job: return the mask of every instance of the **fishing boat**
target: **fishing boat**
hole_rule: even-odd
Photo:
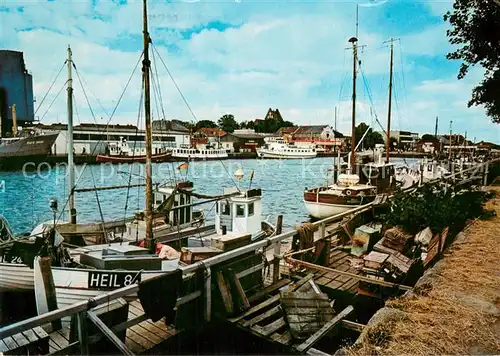
[[[257,156],[261,158],[278,159],[291,159],[312,158],[316,157],[317,153],[316,149],[314,145],[300,146],[289,143],[283,140],[275,140],[277,141],[270,142],[261,147],[256,149]]]
[[[151,163],[151,116],[149,104],[150,94],[149,79],[150,73],[149,46],[150,40],[147,27],[147,2],[143,0],[144,41],[143,68],[146,138],[146,167],[145,171],[146,187],[146,208],[143,214],[144,230],[137,233],[135,240],[81,247],[70,252],[73,261],[78,264],[78,268],[56,267],[51,268],[56,293],[57,305],[63,307],[93,297],[106,291],[123,287],[177,269],[182,255],[165,241],[157,242],[154,232],[154,202]],[[250,177],[249,189],[243,192],[238,185],[237,191],[231,191],[225,198],[231,197],[232,205],[227,205],[231,212],[234,206],[234,215],[229,213],[228,217],[233,217],[230,222],[226,217],[225,210],[216,214],[216,229],[217,235],[209,238],[229,236],[228,230],[237,238],[241,235],[256,239],[273,234],[275,230],[268,224],[262,224],[260,205],[261,189],[250,189],[253,173]],[[165,203],[165,216],[175,220],[176,214],[179,227],[181,212],[190,204],[181,204],[184,195],[174,194],[177,189],[188,195],[193,194],[189,190],[191,185],[174,186],[172,190],[158,191],[169,195]],[[35,292],[39,314],[47,312],[45,292],[45,280],[39,270],[35,270]],[[236,179],[241,180],[243,175],[241,170],[235,173]],[[191,216],[189,210],[184,210],[184,218]],[[194,236],[186,236],[187,241],[195,241]],[[257,232],[264,226],[265,230],[262,236]],[[164,203],[157,205],[159,209]],[[174,215],[169,213],[174,209]]]
[[[97,155],[96,160],[98,162],[121,163],[146,163],[145,147],[135,147],[131,148],[125,138],[120,137],[119,142],[110,142],[107,146],[107,154],[103,155]],[[152,155],[151,158],[152,162],[164,162],[171,159],[172,154],[173,153],[161,148],[156,148],[157,153]]]
[[[74,261],[80,265],[78,268],[54,267],[52,269],[58,307],[68,306],[78,301],[86,300],[107,291],[119,288],[157,276],[163,273],[175,270],[181,265],[181,252],[172,247],[175,241],[184,240],[187,249],[203,247],[209,248],[216,254],[221,240],[227,241],[231,239],[250,243],[274,235],[276,231],[275,226],[262,217],[262,190],[258,188],[253,188],[243,189],[239,187],[224,189],[224,194],[216,201],[215,222],[212,228],[202,231],[185,229],[155,244],[153,251],[146,247],[143,231],[139,241],[128,241],[124,238],[123,242],[87,246],[71,250],[70,254]],[[35,277],[36,281],[36,293],[40,293],[43,289],[43,280]],[[235,175],[236,179],[241,179],[243,175],[242,170],[236,170]],[[134,298],[135,294],[129,297]]]
[[[33,259],[37,255],[45,248],[50,239],[50,234],[32,234],[29,236],[16,237],[12,231],[5,217],[0,214],[0,293],[5,292],[24,292],[33,291],[34,287],[34,280]],[[62,238],[53,238],[51,248],[55,252],[52,256],[52,265],[57,266],[64,265],[67,261],[61,258],[64,254],[62,247]]]
[[[368,155],[374,154],[374,162],[366,164],[356,164],[357,149],[355,137],[356,117],[356,95],[357,53],[357,38],[353,37],[348,41],[352,43],[354,64],[353,69],[352,123],[351,130],[351,149],[347,172],[342,174],[339,167],[337,174],[337,181],[330,185],[311,188],[305,188],[303,197],[304,205],[310,216],[317,219],[321,219],[348,211],[358,206],[374,201],[377,195],[392,192],[395,188],[394,166],[389,160],[389,142],[392,90],[393,45],[391,41],[391,53],[388,118],[386,148],[386,162],[382,160],[383,145],[376,145],[373,151]]]

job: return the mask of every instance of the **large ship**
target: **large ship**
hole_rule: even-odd
[[[51,154],[51,149],[58,136],[58,133],[48,134],[23,137],[0,138],[0,168],[5,168],[13,166],[21,165],[28,161],[39,161],[44,159]]]

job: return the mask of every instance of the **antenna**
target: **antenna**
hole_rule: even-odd
[[[356,38],[358,38],[359,32],[359,6],[357,3],[356,8]]]

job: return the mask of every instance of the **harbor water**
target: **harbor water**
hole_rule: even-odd
[[[258,159],[190,162],[186,177],[194,182],[195,191],[202,194],[218,195],[223,193],[223,188],[239,185],[242,189],[253,188],[263,188],[263,216],[274,222],[279,214],[284,215],[284,228],[291,228],[308,219],[302,200],[304,188],[325,184],[328,170],[332,168],[332,158],[316,158],[312,159],[282,160],[268,160]],[[51,165],[43,164],[26,165],[22,170],[14,172],[0,172],[0,213],[6,217],[15,233],[25,233],[41,222],[51,221],[54,217],[49,205],[49,200],[55,197],[58,201],[57,220],[68,221],[67,206],[68,186],[66,164]],[[144,186],[103,191],[75,192],[75,201],[78,222],[98,222],[102,220],[116,220],[131,216],[137,211],[144,209]],[[99,165],[80,165],[75,167],[76,188],[88,188],[144,183],[144,164],[101,164]],[[153,164],[153,182],[158,183],[178,181],[185,177],[186,172],[177,169],[180,163]],[[214,202],[197,207],[204,210],[207,216],[213,214]],[[240,167],[246,174],[239,184],[233,174]],[[249,176],[254,172],[251,185]],[[394,159],[395,163],[402,159]]]

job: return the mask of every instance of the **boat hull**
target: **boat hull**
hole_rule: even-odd
[[[96,162],[105,163],[146,163],[146,156],[117,156],[101,155],[97,155]],[[151,157],[152,162],[166,162],[171,160],[172,154],[170,153],[166,153],[162,154],[158,154]]]
[[[331,204],[315,202],[311,202],[304,200],[305,207],[309,215],[317,219],[322,219],[339,214],[343,213],[347,211],[355,208],[361,204],[353,205],[345,205]]]
[[[312,189],[309,191],[304,191],[304,202],[306,209],[311,216],[317,219],[322,219],[348,211],[357,207],[368,203],[374,200],[375,196],[371,195],[357,196],[345,196],[330,194],[325,194],[317,193],[317,189]]]
[[[23,264],[9,263],[0,263],[0,293],[7,292],[26,292],[34,290],[34,277],[33,270],[28,266]]]
[[[46,156],[50,154],[52,146],[57,138],[59,134],[48,134],[38,136],[23,138],[10,144],[0,145],[0,159],[17,157],[15,158],[38,156]]]

